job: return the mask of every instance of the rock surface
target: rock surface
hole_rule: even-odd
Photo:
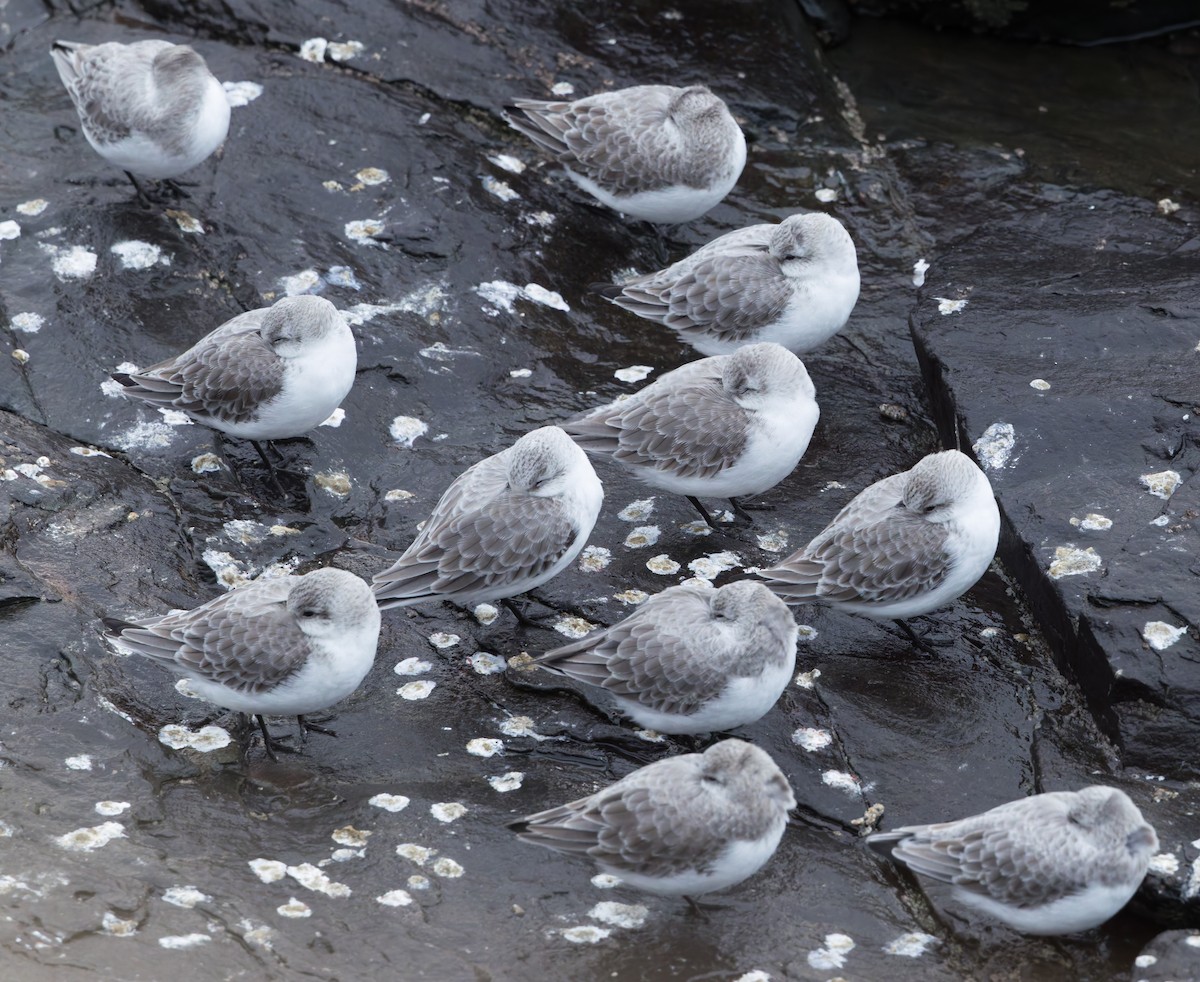
[[[511,818],[572,798],[689,744],[636,734],[527,664],[583,625],[548,612],[544,631],[437,605],[387,614],[376,669],[337,711],[338,741],[312,736],[303,755],[274,764],[203,729],[211,715],[154,666],[114,655],[99,639],[97,617],[194,606],[248,576],[333,563],[369,577],[407,544],[443,489],[463,468],[529,430],[633,390],[614,373],[641,364],[660,374],[690,359],[690,350],[586,290],[623,269],[652,270],[725,230],[819,206],[845,220],[860,248],[864,293],[845,333],[808,358],[823,416],[803,465],[767,499],[754,529],[698,530],[688,505],[605,469],[606,505],[586,559],[538,592],[551,607],[594,623],[616,622],[639,597],[696,574],[726,581],[804,544],[859,488],[920,458],[957,411],[964,446],[991,424],[975,374],[925,389],[905,322],[914,309],[913,263],[930,257],[929,286],[975,285],[966,309],[942,318],[922,298],[913,319],[927,358],[951,358],[943,332],[1011,279],[985,261],[987,236],[1053,230],[1086,254],[1093,203],[1126,223],[1111,251],[1136,256],[1163,291],[1185,276],[1191,212],[1160,219],[1149,201],[1057,189],[1031,176],[1017,154],[988,145],[880,141],[822,59],[791,4],[611,5],[602,12],[570,5],[201,3],[102,6],[79,16],[20,1],[5,7],[0,221],[16,221],[20,235],[0,240],[0,446],[0,619],[4,624],[6,726],[0,736],[0,948],[20,978],[59,977],[67,964],[101,977],[167,976],[200,951],[206,977],[354,976],[364,966],[399,966],[411,978],[728,977],[955,979],[989,970],[1039,977],[1122,978],[1157,926],[1195,915],[1180,902],[1193,880],[1196,792],[1169,725],[1190,725],[1196,714],[1176,688],[1196,635],[1118,666],[1071,624],[1065,596],[1091,574],[1046,582],[1044,542],[1025,533],[1016,478],[1058,444],[1034,444],[995,479],[1012,531],[997,569],[932,624],[938,654],[923,658],[886,625],[806,608],[798,684],[746,735],[773,753],[802,803],[774,861],[701,920],[680,904],[592,884],[588,864],[531,852],[502,827]],[[1159,829],[1165,855],[1138,911],[1125,912],[1092,939],[1049,945],[943,915],[857,845],[858,819],[882,803],[885,826],[970,814],[1018,795],[1102,780],[1125,786]],[[321,292],[349,313],[360,344],[359,374],[340,421],[284,446],[298,475],[277,495],[252,450],[107,394],[102,383],[121,362],[147,365],[179,350],[236,312],[302,291]],[[752,141],[748,169],[729,200],[686,229],[628,225],[587,202],[498,116],[507,99],[662,80],[705,81],[728,99]],[[46,52],[55,37],[92,42],[120,36],[188,39],[241,95],[224,153],[195,170],[189,200],[147,210],[86,145]],[[1164,603],[1186,610],[1187,571],[1156,546],[1164,584],[1123,570],[1167,532],[1135,523],[1190,501],[1186,482],[1164,503],[1135,482],[1184,433],[1178,386],[1138,394],[1162,419],[1138,429],[1134,482],[1114,481],[1122,511],[1081,498],[1041,519],[1062,524],[1095,511],[1114,520],[1110,533],[1066,526],[1074,538],[1123,534],[1124,553],[1097,547],[1111,574],[1168,599],[1146,617],[1176,625]],[[1125,314],[1175,339],[1190,311],[1145,312],[1143,290]],[[1043,410],[1085,363],[1075,356],[1029,400],[1027,412]],[[1155,370],[1141,350],[1109,371]],[[1079,388],[1090,399],[1106,376],[1081,374]],[[1064,276],[1083,263],[1045,248]],[[983,332],[976,353],[994,358],[997,340]],[[611,905],[647,905],[645,924]],[[1116,265],[1089,268],[1136,288]],[[1012,416],[1024,441],[1035,422]]]

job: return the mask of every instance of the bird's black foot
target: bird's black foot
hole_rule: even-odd
[[[688,495],[686,498],[698,512],[709,527],[715,530],[719,530],[720,528],[711,514],[704,507],[697,497]]]
[[[302,715],[297,715],[297,721],[301,731],[302,740],[308,732],[314,732],[333,737],[337,736],[336,731],[309,721]]]
[[[277,753],[299,753],[299,749],[282,744],[271,737],[264,718],[261,714],[256,717],[263,739],[265,752],[272,761],[278,762]]]
[[[936,625],[927,622],[923,630],[919,633],[913,630],[912,626],[905,620],[895,619],[894,622],[903,636],[916,648],[926,654],[934,654],[936,648],[945,648],[954,645],[954,639],[948,636],[935,634]]]
[[[528,601],[524,601],[520,603],[511,598],[506,598],[499,601],[501,605],[510,611],[521,625],[529,627],[538,627],[542,626],[539,621],[532,618],[525,612],[528,605]]]

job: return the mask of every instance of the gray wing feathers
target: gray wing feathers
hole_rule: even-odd
[[[536,576],[551,568],[569,549],[580,531],[566,516],[559,500],[502,490],[484,504],[471,493],[490,480],[487,474],[450,486],[419,536],[392,568],[374,577],[378,599],[416,601],[437,596],[450,597],[504,586]]]
[[[898,829],[886,835],[896,840],[891,854],[916,872],[976,894],[1019,907],[1039,906],[1084,890],[1088,884],[1084,870],[1087,865],[1083,847],[1064,813],[1049,818],[1036,812],[1042,804],[1035,799],[1025,799],[961,821]],[[1023,820],[1026,813],[1031,812],[1036,821]]]
[[[729,342],[753,336],[755,331],[778,320],[783,314],[792,298],[792,288],[779,271],[778,262],[763,252],[757,255],[730,256],[719,254],[700,259],[684,272],[673,276],[669,269],[659,278],[626,285],[622,294],[613,300],[616,304],[642,317],[657,321],[681,333],[704,333]]]
[[[253,417],[264,404],[280,392],[285,370],[283,362],[258,332],[262,311],[250,311],[230,321],[181,354],[137,373],[117,373],[113,376],[124,388],[125,394],[155,406],[176,408],[199,417],[209,417],[228,422],[243,422]]]
[[[529,121],[510,116],[510,123],[556,156],[558,160],[616,194],[650,191],[682,183],[699,187],[704,185],[690,171],[679,133],[667,116],[673,89],[665,86],[645,86],[619,93],[603,94],[570,103],[519,101],[513,104]]]
[[[665,602],[653,598],[620,623],[573,644],[553,650],[537,660],[539,664],[577,680],[603,688],[614,695],[637,702],[658,711],[685,714],[694,712],[724,689],[742,646],[731,646],[710,622],[708,601],[699,590],[676,588]],[[717,657],[727,652],[731,658]]]
[[[945,527],[894,509],[891,519],[860,527],[837,527],[837,520],[803,550],[780,565],[762,572],[780,595],[788,599],[826,599],[836,601],[890,602],[925,593],[942,582],[950,570],[949,556],[945,548],[947,533]]]
[[[310,640],[297,628],[285,602],[294,577],[271,581],[259,581],[265,590],[255,589],[256,584],[221,596],[193,610],[169,615],[109,632],[111,637],[124,646],[181,674],[196,676],[242,692],[258,692],[275,687],[303,667],[311,652]]]
[[[153,85],[152,65],[157,55],[172,44],[164,41],[149,41],[128,45],[112,43],[92,46],[58,41],[51,53],[59,73],[80,115],[83,125],[91,137],[102,144],[115,142],[129,136],[133,130],[148,130],[154,127],[161,112]]]
[[[662,386],[665,377],[629,400],[602,408],[585,417],[562,424],[562,428],[587,452],[609,454],[617,461],[634,468],[645,467],[669,471],[681,477],[708,477],[724,471],[741,457],[748,439],[748,413],[725,396],[718,378],[697,377],[678,385]]]
[[[651,876],[666,876],[691,870],[706,871],[728,844],[718,837],[704,834],[703,823],[696,820],[697,812],[706,809],[700,780],[684,781],[660,774],[645,774],[643,770],[592,796],[530,817],[518,829],[521,839],[565,852],[589,856],[608,868]]]

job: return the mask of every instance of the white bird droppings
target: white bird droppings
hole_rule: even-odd
[[[571,96],[575,91],[574,86],[570,83],[565,81],[561,81],[554,84],[550,89],[550,93],[561,98]]]
[[[347,238],[359,244],[374,246],[384,246],[385,244],[374,238],[384,231],[385,225],[381,219],[365,219],[348,222],[344,227],[344,232]]]
[[[652,572],[659,575],[671,575],[678,572],[680,568],[680,564],[672,559],[666,554],[660,554],[647,561],[646,568]]]
[[[387,892],[375,898],[378,903],[386,906],[397,907],[408,906],[412,904],[413,900],[411,896],[406,890],[400,889],[396,889]]]
[[[497,674],[504,671],[507,662],[503,657],[487,652],[476,652],[469,657],[468,661],[472,668],[477,674],[484,675]]]
[[[407,859],[419,865],[423,865],[434,855],[435,851],[426,847],[411,843],[402,843],[396,847],[395,851],[397,855]]]
[[[222,468],[222,464],[220,458],[212,452],[199,455],[191,460],[191,468],[195,473],[200,474],[212,472],[219,472]]]
[[[972,447],[984,470],[997,470],[1007,466],[1015,446],[1015,429],[1011,423],[995,422],[988,427]]]
[[[945,315],[960,312],[967,304],[967,299],[953,299],[937,297],[933,299],[938,300],[938,310],[940,314]]]
[[[608,873],[595,874],[591,879],[592,885],[598,889],[611,889],[621,885],[622,881],[619,877]]]
[[[799,728],[792,733],[792,741],[806,751],[814,752],[828,746],[832,741],[832,737],[828,730],[816,728]]]
[[[1182,481],[1182,476],[1175,470],[1165,470],[1160,472],[1141,475],[1139,479],[1143,487],[1153,495],[1168,500]]]
[[[497,792],[504,793],[519,789],[523,785],[524,772],[511,771],[500,775],[489,777],[488,780],[489,785]]]
[[[628,382],[635,382],[640,381],[648,377],[654,370],[651,366],[636,365],[614,371],[614,377],[621,381]]]
[[[373,834],[371,830],[364,830],[358,829],[351,825],[347,825],[332,831],[331,837],[335,843],[353,849],[360,849],[366,846],[371,835]]]
[[[705,556],[692,561],[688,565],[688,569],[698,578],[710,581],[722,573],[738,567],[741,563],[740,555],[730,551],[723,551]]]
[[[415,494],[409,491],[402,489],[391,489],[384,494],[384,501],[388,503],[411,500],[415,498]]]
[[[466,747],[467,752],[475,756],[488,758],[504,751],[504,741],[494,738],[476,738],[469,741]]]
[[[589,918],[611,926],[630,929],[638,928],[644,925],[649,913],[648,908],[641,904],[629,905],[612,901],[604,901],[595,905],[588,913]]]
[[[1143,638],[1150,647],[1157,651],[1162,651],[1172,646],[1182,637],[1187,634],[1187,627],[1175,627],[1165,622],[1159,621],[1153,621],[1145,623],[1142,633]]]
[[[93,761],[91,755],[84,754],[65,758],[64,763],[68,769],[77,770],[91,770],[93,767]]]
[[[212,897],[205,894],[192,885],[169,887],[164,893],[162,898],[164,902],[178,907],[190,909],[201,903],[211,903]]]
[[[1060,546],[1055,549],[1054,558],[1048,568],[1048,573],[1051,578],[1058,579],[1066,576],[1081,575],[1093,572],[1101,568],[1102,564],[1102,558],[1092,547],[1082,550],[1072,546]]]
[[[499,609],[493,605],[488,603],[480,603],[473,610],[473,615],[478,623],[485,626],[494,622],[499,615]]]
[[[570,312],[570,307],[559,293],[547,289],[535,283],[531,283],[524,286],[523,293],[527,298],[541,305],[566,312]]]
[[[410,657],[403,660],[396,664],[394,668],[395,674],[406,676],[414,676],[424,674],[432,669],[432,663],[416,657]]]
[[[611,561],[611,551],[605,547],[589,545],[581,553],[578,565],[580,570],[584,572],[597,572],[607,567]]]
[[[343,62],[351,59],[362,53],[365,48],[364,43],[354,40],[342,42],[330,42],[327,47],[328,54],[331,59],[338,62]]]
[[[310,916],[312,912],[310,907],[305,903],[292,896],[287,903],[279,906],[276,910],[279,915],[290,918],[306,918]]]
[[[12,220],[8,220],[0,222],[0,241],[16,239],[21,235],[21,229],[19,223]]]
[[[610,930],[589,925],[583,925],[560,930],[560,934],[565,940],[577,944],[595,944],[607,938],[612,934]]]
[[[756,535],[756,540],[759,548],[765,551],[775,553],[783,552],[788,546],[788,537],[786,533],[779,531]]]
[[[1045,380],[1040,378],[1032,379],[1029,384],[1031,388],[1040,391],[1046,391],[1051,388],[1051,384]]]
[[[463,866],[456,861],[447,857],[441,857],[434,862],[431,868],[434,873],[439,876],[445,878],[459,878],[463,875],[465,871]]]
[[[46,243],[39,243],[40,247],[51,257],[51,267],[56,276],[62,281],[86,279],[94,273],[98,259],[97,254],[80,245],[61,247]]]
[[[124,827],[121,823],[113,822],[107,822],[97,826],[80,828],[58,837],[54,841],[64,850],[88,852],[93,851],[106,845],[112,840],[125,837]]]
[[[831,203],[837,200],[838,194],[837,189],[827,188],[821,188],[815,191],[815,198],[822,203]]]
[[[120,918],[110,911],[106,911],[103,916],[101,926],[104,933],[116,937],[130,937],[137,933],[137,922]]]
[[[465,815],[468,810],[465,805],[458,802],[443,802],[430,805],[430,814],[439,821],[448,824],[453,822]]]
[[[637,526],[629,533],[624,541],[624,545],[629,548],[642,548],[656,544],[661,534],[658,526]]]
[[[1153,872],[1168,876],[1171,876],[1178,872],[1180,866],[1179,859],[1171,853],[1159,853],[1152,857],[1149,863],[1149,869]]]
[[[95,803],[94,810],[99,814],[106,817],[114,817],[121,814],[131,807],[131,803],[123,801],[106,800]]]
[[[397,689],[397,695],[408,701],[416,701],[426,699],[436,687],[436,682],[429,680],[417,680],[406,684]]]
[[[490,155],[486,158],[496,166],[504,170],[514,174],[522,174],[526,169],[526,165],[519,159],[510,155],[504,154],[498,154],[494,155]]]
[[[226,99],[231,108],[241,108],[260,97],[264,89],[260,84],[250,81],[241,81],[237,82],[227,81],[221,84],[226,94]]]
[[[1094,531],[1107,531],[1111,529],[1113,525],[1112,520],[1102,515],[1094,513],[1089,513],[1082,520],[1074,517],[1069,520],[1071,525],[1085,530]]]
[[[855,796],[861,795],[863,790],[859,779],[850,773],[830,769],[823,772],[821,776],[824,784],[830,787],[847,792]]]
[[[256,858],[248,862],[248,864],[257,877],[264,883],[269,883],[281,880],[287,874],[287,867],[285,863],[279,861]]]
[[[186,949],[196,947],[212,940],[211,936],[198,933],[192,933],[185,935],[164,936],[158,939],[158,944],[162,947],[168,949]]]
[[[643,520],[651,515],[654,509],[654,497],[633,501],[618,513],[618,519],[628,522],[634,522]]]
[[[45,320],[41,315],[30,312],[21,312],[12,316],[10,322],[13,329],[27,333],[36,333],[45,325]]]
[[[458,644],[461,639],[458,635],[445,632],[434,632],[428,639],[431,645],[439,649],[444,649],[452,647]]]
[[[392,438],[397,444],[412,449],[415,440],[428,432],[428,424],[418,418],[407,416],[396,416],[389,427],[389,432]]]
[[[523,715],[509,717],[500,723],[499,727],[502,733],[510,737],[529,736],[538,739],[544,739],[536,730],[534,722],[531,717]]]
[[[368,799],[368,804],[385,810],[391,812],[398,812],[403,810],[409,806],[410,800],[407,796],[388,793],[379,793]]]
[[[520,194],[513,189],[507,182],[498,179],[491,175],[482,175],[480,179],[483,187],[487,192],[504,202],[508,202],[520,199]]]
[[[913,265],[912,282],[915,287],[920,287],[924,285],[925,281],[925,275],[930,266],[929,262],[923,258],[919,258]]]
[[[149,268],[160,263],[165,266],[169,266],[171,262],[170,258],[163,255],[161,248],[153,244],[138,240],[128,240],[113,244],[110,250],[118,259],[123,269],[141,270]]]
[[[328,45],[327,39],[320,37],[314,37],[304,41],[299,48],[298,56],[307,61],[315,63],[323,63]]]
[[[211,725],[206,726],[194,731],[180,724],[168,724],[161,728],[158,735],[159,742],[172,749],[181,749],[188,748],[206,753],[221,749],[229,745],[232,741],[230,734],[223,728]]]
[[[630,589],[613,594],[613,598],[626,606],[637,606],[643,603],[649,598],[649,594],[644,591],[637,589]]]
[[[582,638],[595,629],[595,625],[581,617],[570,615],[560,615],[553,623],[553,629],[568,638],[574,640]]]
[[[302,886],[310,890],[321,893],[331,897],[347,897],[352,893],[351,888],[345,884],[333,881],[324,873],[308,862],[297,866],[288,866],[285,871]]]
[[[363,184],[369,186],[376,186],[387,182],[391,178],[386,170],[380,168],[370,167],[359,170],[355,175],[356,179]]]
[[[884,946],[883,950],[886,954],[914,958],[920,957],[932,946],[939,943],[939,939],[935,936],[920,932],[911,932],[902,935]]]
[[[826,935],[824,941],[824,947],[809,952],[807,959],[811,966],[820,970],[828,970],[840,968],[845,964],[845,956],[855,947],[855,943],[848,935],[835,933]]]
[[[20,214],[31,217],[35,217],[41,214],[48,207],[49,203],[46,199],[36,198],[21,203],[16,206],[16,211]]]

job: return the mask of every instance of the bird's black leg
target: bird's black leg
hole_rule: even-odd
[[[506,598],[498,601],[513,614],[520,624],[531,627],[540,627],[539,622],[529,617],[525,612],[527,602],[519,604],[511,598]]]
[[[265,750],[268,757],[273,761],[278,762],[276,752],[293,753],[299,752],[296,748],[288,747],[277,742],[271,737],[264,717],[260,713],[256,717],[263,737]]]
[[[728,499],[735,516],[746,524],[753,524],[753,518],[733,496]]]
[[[708,525],[716,531],[718,526],[713,518],[701,503],[697,497],[689,495],[685,497],[696,509]]]
[[[297,720],[301,733],[302,740],[304,740],[308,732],[316,732],[332,737],[336,737],[337,733],[333,730],[308,721],[303,715],[298,715]]]
[[[275,488],[282,497],[286,498],[286,493],[282,486],[275,468],[269,459],[262,446],[258,441],[249,440],[257,452],[268,471],[270,479]]]

